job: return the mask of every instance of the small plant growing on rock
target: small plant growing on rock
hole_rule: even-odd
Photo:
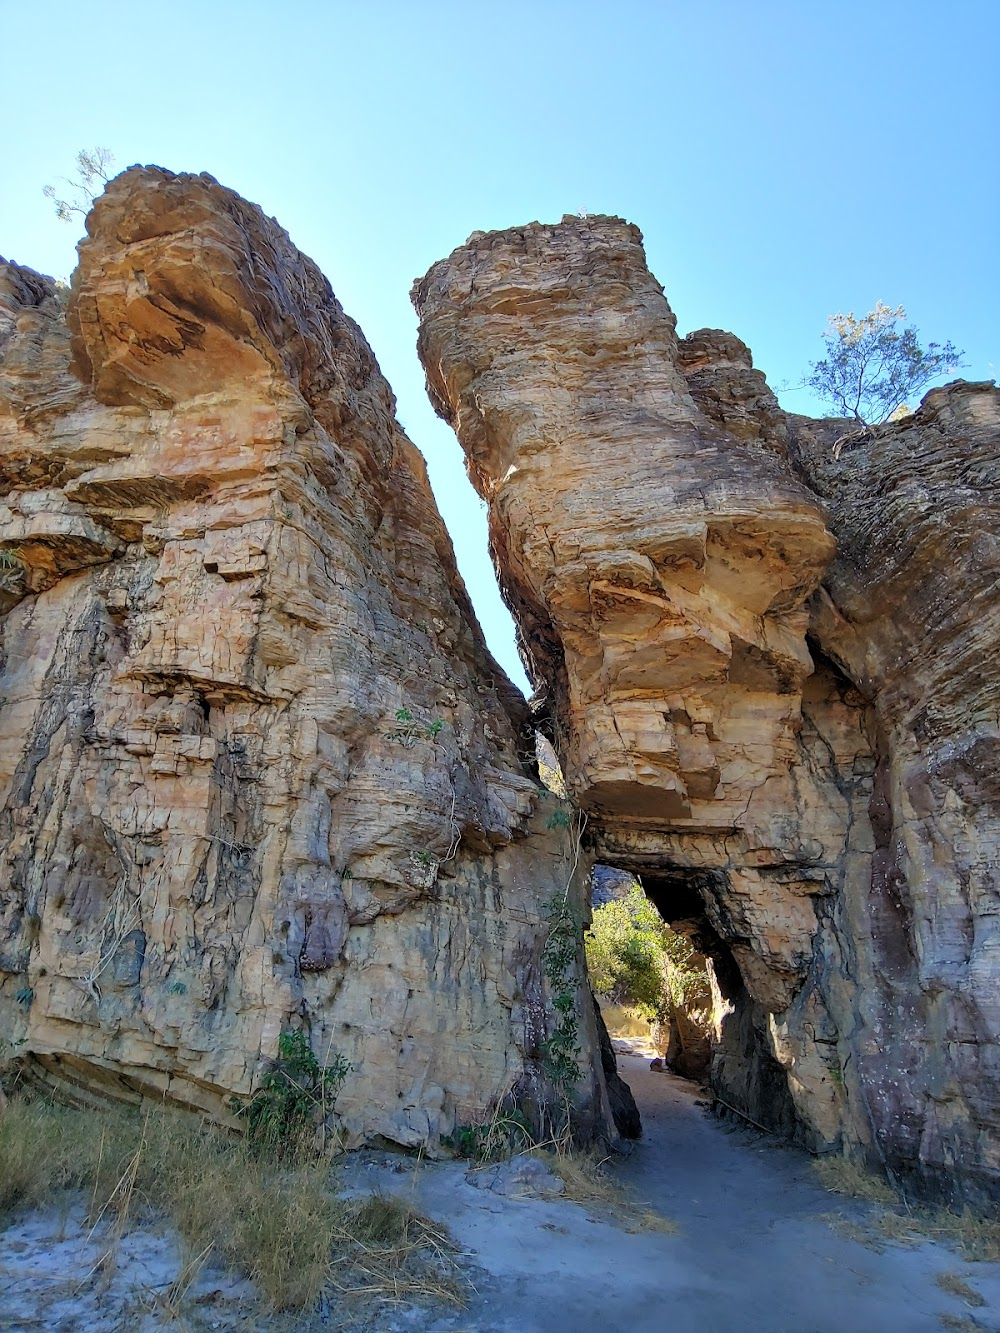
[[[543,953],[544,971],[549,984],[555,1021],[542,1047],[545,1074],[566,1097],[578,1081],[580,1048],[576,1009],[578,985],[577,973],[581,927],[567,899],[563,896],[550,905],[549,919],[550,928]]]
[[[81,149],[76,156],[76,179],[61,178],[64,184],[69,187],[69,197],[58,198],[55,185],[43,186],[43,195],[54,203],[57,218],[63,221],[72,221],[75,214],[85,218],[97,197],[111,178],[111,169],[115,159],[113,153],[105,147],[96,147],[92,149]]]
[[[245,1103],[234,1097],[230,1104],[234,1113],[246,1123],[249,1138],[257,1147],[277,1156],[291,1156],[302,1149],[310,1128],[323,1123],[350,1068],[350,1064],[338,1055],[331,1065],[321,1066],[302,1030],[290,1030],[280,1034],[278,1058],[264,1076],[257,1092]]]
[[[395,714],[396,727],[385,734],[385,739],[399,744],[408,749],[419,739],[427,739],[435,742],[446,724],[441,720],[436,718],[426,727],[415,719],[410,709],[402,706]]]
[[[13,591],[16,587],[23,570],[22,563],[16,552],[9,548],[0,548],[0,590]]]
[[[906,318],[904,307],[891,308],[879,301],[874,310],[860,316],[839,313],[831,316],[824,340],[826,356],[811,365],[812,373],[804,382],[840,416],[851,417],[863,428],[884,424],[900,412],[906,412],[906,402],[936,378],[960,367],[962,354],[951,342],[930,342],[925,349],[918,340],[917,330],[913,326],[895,327]]]
[[[480,1124],[458,1126],[452,1134],[441,1141],[459,1157],[482,1163],[504,1160],[516,1154],[531,1150],[537,1146],[528,1121],[520,1110],[501,1111],[499,1105],[491,1119]]]

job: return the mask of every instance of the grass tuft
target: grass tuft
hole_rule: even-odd
[[[630,1191],[612,1176],[608,1169],[608,1158],[592,1152],[572,1151],[559,1151],[552,1154],[539,1154],[565,1184],[564,1198],[581,1204],[633,1234],[642,1231],[676,1234],[678,1229],[675,1223],[634,1199]]]
[[[985,1306],[987,1302],[983,1296],[972,1288],[958,1273],[939,1273],[936,1278],[937,1285],[944,1291],[962,1300],[968,1305],[975,1308]]]
[[[898,1197],[886,1180],[850,1161],[845,1157],[831,1154],[814,1159],[813,1167],[822,1185],[831,1192],[877,1204],[890,1207],[898,1203]]]
[[[822,1184],[830,1191],[880,1206],[862,1227],[847,1219],[835,1219],[837,1227],[844,1235],[876,1248],[884,1244],[916,1245],[929,1241],[938,1241],[952,1248],[967,1262],[1000,1262],[1000,1219],[975,1213],[968,1209],[960,1213],[945,1208],[913,1207],[884,1180],[836,1155],[816,1159],[814,1168]]]

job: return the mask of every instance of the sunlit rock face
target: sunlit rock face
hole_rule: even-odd
[[[990,900],[973,879],[996,854],[983,760],[996,735],[990,613],[997,502],[971,485],[996,484],[996,393],[978,385],[935,392],[911,423],[883,430],[859,452],[832,446],[845,427],[785,417],[740,339],[713,329],[676,339],[674,316],[645,262],[638,230],[615,218],[566,218],[561,224],[474,235],[413,288],[430,398],[461,439],[472,480],[489,504],[493,552],[572,792],[586,813],[598,860],[637,872],[668,919],[700,918],[701,945],[712,957],[730,1014],[712,1063],[714,1085],[735,1107],[820,1147],[855,1145],[872,1157],[975,1183],[997,1172],[995,1125],[997,1022]],[[926,717],[944,710],[949,741],[930,768]],[[841,471],[853,468],[858,476],[842,490]],[[884,979],[884,950],[897,957]]]
[[[0,264],[0,610],[0,1011],[4,1036],[38,1076],[134,1095],[137,1089],[220,1112],[227,1094],[247,1094],[286,1027],[304,1024],[318,1056],[352,1063],[336,1108],[351,1142],[375,1135],[432,1148],[459,1123],[474,1123],[509,1089],[544,1097],[540,1058],[549,1020],[542,955],[548,902],[566,891],[575,852],[524,763],[534,752],[524,704],[485,649],[418,453],[395,422],[393,397],[359,329],[344,313],[323,276],[272,220],[209,178],[134,167],[115,180],[91,212],[70,294],[18,265]],[[589,1002],[581,1014],[582,1066],[581,1111],[599,1125],[608,1112]]]

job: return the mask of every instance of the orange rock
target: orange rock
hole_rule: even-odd
[[[249,1093],[286,1027],[305,1024],[318,1058],[351,1062],[336,1109],[349,1143],[377,1134],[432,1150],[457,1123],[478,1123],[510,1088],[544,1101],[541,1047],[549,1022],[541,957],[548,901],[564,891],[570,871],[567,830],[549,830],[541,792],[521,757],[534,751],[526,706],[485,648],[419,455],[395,421],[393,397],[360,330],[344,313],[323,276],[273,221],[210,178],[135,167],[113,181],[90,214],[68,305],[46,278],[0,264],[0,547],[4,548],[0,752],[0,1025],[36,1077],[88,1084],[128,1098],[146,1092],[222,1114],[227,1095]],[[600,1126],[609,1117],[600,1064],[581,1086],[583,1106]],[[580,1036],[585,1068],[597,1031],[584,1018]]]
[[[429,395],[464,445],[470,477],[490,506],[491,547],[570,790],[587,814],[597,859],[638,874],[667,919],[680,920],[715,961],[719,1036],[711,1065],[714,1087],[747,1115],[822,1148],[861,1143],[872,1158],[916,1166],[935,1187],[957,1173],[968,1190],[1000,1180],[999,1069],[988,1053],[1000,1038],[995,920],[1000,842],[996,782],[1000,680],[996,660],[998,392],[992,386],[960,384],[932,392],[914,417],[844,443],[845,424],[786,417],[739,338],[706,328],[678,341],[673,313],[646,265],[638,229],[614,217],[570,218],[472,237],[413,286]]]

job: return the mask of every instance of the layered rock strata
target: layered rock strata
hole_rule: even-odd
[[[996,739],[995,668],[983,648],[995,637],[996,391],[975,385],[936,391],[916,416],[832,457],[843,427],[785,417],[739,338],[710,329],[677,340],[674,316],[646,265],[638,230],[615,218],[574,219],[472,237],[413,288],[430,398],[461,439],[473,483],[489,503],[492,549],[572,794],[586,812],[598,859],[639,874],[669,920],[696,920],[701,947],[714,957],[721,1001],[729,1010],[711,1072],[720,1098],[822,1149],[845,1145],[889,1165],[973,1185],[998,1179],[995,977],[992,894],[996,837],[987,761]]]
[[[872,872],[852,919],[859,1016],[858,1059],[886,1157],[900,1171],[915,1161],[946,1185],[955,1173],[978,1178],[988,1194],[1000,1180],[1000,678],[997,649],[1000,614],[1000,395],[992,383],[957,383],[931,391],[915,414],[859,438],[837,424],[788,419],[798,466],[828,507],[840,546],[811,609],[814,638],[871,703],[877,763],[871,807]]]
[[[95,204],[69,294],[27,269],[0,263],[0,610],[0,1032],[34,1076],[131,1098],[150,1093],[220,1114],[230,1094],[249,1094],[287,1027],[304,1025],[320,1061],[339,1056],[352,1066],[335,1108],[350,1143],[376,1135],[432,1149],[459,1123],[478,1123],[505,1092],[545,1101],[544,1043],[551,1021],[542,956],[549,902],[565,896],[577,851],[531,775],[534,744],[524,704],[485,649],[418,453],[395,421],[393,397],[360,330],[344,313],[323,276],[274,222],[208,177],[131,168]],[[609,1113],[589,999],[580,1009],[581,1114],[601,1127]]]

